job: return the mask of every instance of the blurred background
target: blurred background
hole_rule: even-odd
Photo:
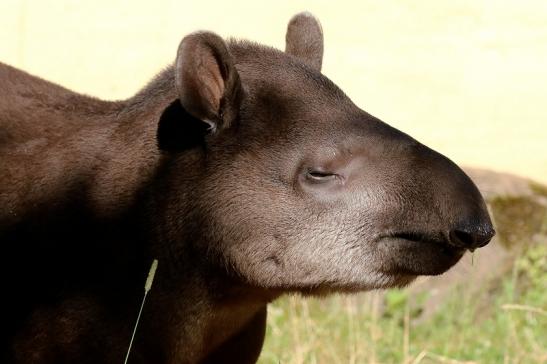
[[[267,342],[261,361],[265,363],[421,363],[547,363],[547,190],[542,184],[547,183],[547,2],[540,0],[512,1],[354,1],[289,1],[262,2],[247,0],[215,1],[131,1],[113,0],[78,1],[2,0],[0,4],[0,60],[79,92],[107,99],[129,98],[165,66],[173,62],[179,41],[188,33],[202,28],[224,35],[250,39],[283,49],[286,23],[298,11],[309,10],[321,20],[326,41],[323,73],[340,86],[360,107],[465,166],[488,199],[499,235],[488,248],[466,258],[446,276],[423,279],[409,289],[316,300],[288,297],[271,306]]]
[[[364,1],[289,1],[262,2],[247,0],[214,1],[157,0],[153,1],[107,0],[79,1],[1,0],[0,8],[0,60],[78,91],[109,99],[128,98],[166,65],[173,62],[178,44],[183,36],[197,29],[212,30],[225,37],[232,36],[250,39],[283,49],[286,23],[297,11],[310,10],[322,21],[325,37],[325,55],[323,72],[342,88],[359,106],[460,163],[514,173],[547,182],[547,120],[545,108],[547,97],[547,2],[540,0],[512,1]]]

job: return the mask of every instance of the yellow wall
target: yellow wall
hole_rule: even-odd
[[[326,39],[324,73],[341,86],[359,106],[445,154],[459,163],[512,172],[547,182],[547,2],[543,0],[511,1],[436,1],[377,1],[373,0],[337,1],[301,1],[281,0],[269,2],[253,0],[207,1],[158,0],[150,1],[95,0],[91,1],[57,0],[0,0],[0,60],[78,91],[105,98],[126,98],[141,87],[166,64],[173,61],[179,40],[186,34],[197,29],[210,29],[224,36],[242,37],[283,48],[286,22],[294,13],[306,9],[316,14],[322,22]]]

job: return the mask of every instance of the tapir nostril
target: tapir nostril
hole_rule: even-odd
[[[450,239],[453,244],[460,247],[466,247],[474,245],[474,239],[473,235],[464,231],[458,230],[454,230],[450,232]]]
[[[492,238],[495,234],[494,230],[491,228],[486,229],[480,228],[475,230],[467,229],[455,229],[450,232],[450,239],[453,245],[465,248],[473,249],[482,247],[488,244]]]

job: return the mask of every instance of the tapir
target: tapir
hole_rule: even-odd
[[[106,101],[76,93],[2,63],[0,67],[0,240],[3,253],[1,266],[3,311],[0,329],[1,363],[123,363],[129,345],[150,264],[155,258],[159,262],[155,279],[144,306],[128,363],[255,363],[263,345],[268,304],[286,292],[312,296],[405,286],[420,275],[439,275],[455,264],[464,253],[486,245],[495,234],[483,198],[469,177],[452,161],[357,107],[343,91],[321,73],[324,37],[319,22],[309,13],[296,14],[288,23],[285,51],[242,40],[227,40],[204,30],[183,37],[173,63],[128,100]]]

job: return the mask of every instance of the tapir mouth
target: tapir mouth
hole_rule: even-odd
[[[429,234],[417,232],[401,232],[397,233],[394,233],[388,236],[397,239],[401,239],[416,242],[430,243],[439,244],[448,244],[448,239],[444,238],[441,234]]]
[[[458,262],[465,253],[466,249],[451,244],[449,239],[442,234],[432,234],[412,232],[400,232],[382,236],[378,241],[378,250],[387,258],[387,262],[381,270],[385,273],[399,275],[435,275],[442,274]]]

